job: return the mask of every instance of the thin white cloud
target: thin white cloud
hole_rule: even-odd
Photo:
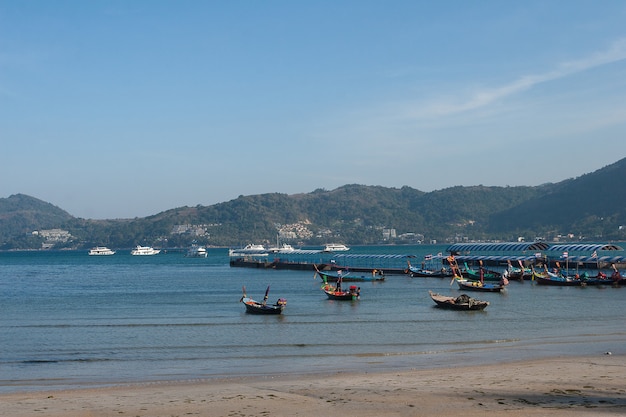
[[[558,65],[557,69],[541,74],[536,74],[523,76],[506,85],[494,88],[486,88],[473,93],[469,98],[455,103],[450,100],[441,100],[422,106],[416,111],[411,112],[413,117],[422,117],[445,116],[482,108],[504,98],[529,89],[539,84],[558,79],[577,73],[626,59],[626,38],[622,38],[613,43],[609,49],[591,55],[585,58],[575,61],[566,62]]]

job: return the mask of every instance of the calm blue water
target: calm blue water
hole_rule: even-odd
[[[330,371],[400,369],[473,364],[558,355],[600,355],[607,351],[626,354],[626,328],[622,317],[626,288],[568,288],[539,286],[529,282],[511,282],[504,294],[475,293],[471,295],[493,303],[483,312],[458,312],[436,309],[428,294],[428,289],[456,296],[461,292],[447,280],[389,276],[383,283],[363,283],[360,302],[330,302],[320,290],[312,272],[230,268],[225,249],[211,249],[207,259],[190,259],[177,252],[137,258],[121,252],[109,257],[90,257],[84,252],[46,252],[0,253],[0,392],[161,380],[180,380],[253,374],[314,373]],[[270,301],[285,297],[289,302],[282,317],[245,315],[240,299],[243,284],[252,298],[262,299],[266,286],[271,284]],[[354,248],[363,253],[412,253],[419,257],[444,250],[444,246]]]

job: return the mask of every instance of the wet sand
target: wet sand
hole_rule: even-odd
[[[373,373],[340,373],[328,375],[291,375],[268,377],[215,379],[120,385],[106,388],[27,392],[0,395],[0,415],[16,417],[37,416],[55,417],[102,416],[162,417],[183,416],[315,416],[336,417],[357,416],[527,416],[626,415],[626,356],[605,354],[592,357],[567,357],[480,366]]]

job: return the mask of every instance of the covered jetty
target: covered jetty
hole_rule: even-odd
[[[407,261],[417,256],[409,254],[337,254],[331,260],[331,269],[347,269],[362,272],[368,272],[375,269],[381,271],[385,274],[406,274],[408,265]]]
[[[547,259],[544,252],[551,246],[544,242],[506,242],[504,243],[458,243],[450,246],[445,250],[456,258],[457,262],[482,263],[487,266],[505,269],[508,262],[521,263],[527,267],[539,263],[545,263]]]
[[[234,252],[229,252],[229,263],[231,267],[269,268],[274,269],[315,270],[316,266],[319,270],[328,269],[331,260],[332,254],[318,250],[300,249],[283,252],[271,252],[267,251],[256,254],[245,254]]]
[[[538,264],[554,267],[564,263],[584,269],[595,269],[599,270],[614,265],[619,268],[626,268],[626,256],[622,247],[614,244],[596,243],[549,244],[545,242],[509,242],[505,243],[460,243],[449,246],[446,250],[460,262],[475,262],[482,261],[485,265],[505,267],[508,261],[515,262],[521,262],[526,266]]]
[[[622,247],[614,244],[553,244],[546,251],[548,258],[548,264],[552,267],[557,266],[557,262],[570,264],[585,269],[603,269],[611,267],[613,265],[620,269],[626,268],[626,256]],[[619,255],[615,252],[621,252]]]

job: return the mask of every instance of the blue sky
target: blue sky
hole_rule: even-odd
[[[354,184],[411,187],[427,192],[459,185],[517,186],[556,182],[591,172],[626,157],[626,3],[622,1],[282,1],[0,1],[0,198],[21,192],[57,205],[75,216],[94,219],[142,217],[180,206],[210,205],[246,195],[275,192],[293,194]]]

